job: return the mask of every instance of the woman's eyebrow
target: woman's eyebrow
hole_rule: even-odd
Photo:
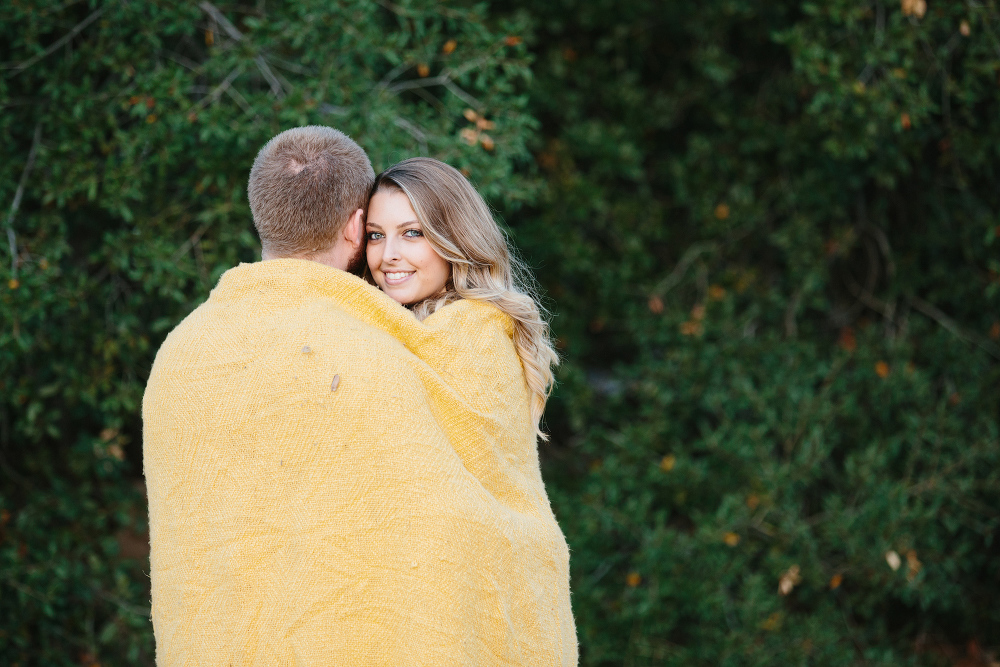
[[[397,229],[413,225],[420,226],[419,220],[414,219],[406,221],[400,222],[394,225],[389,226]],[[376,223],[372,222],[366,221],[366,227],[370,227],[383,231],[383,227]]]

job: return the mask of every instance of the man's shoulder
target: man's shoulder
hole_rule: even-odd
[[[335,301],[319,296],[282,307],[258,308],[252,301],[219,303],[210,298],[185,317],[167,336],[157,355],[157,364],[170,359],[207,360],[214,358],[280,356],[285,348],[304,349],[318,354],[321,350],[327,354],[346,353],[356,356],[368,356],[367,352],[374,349],[384,352],[391,350],[405,351],[405,347],[385,331],[355,317]]]
[[[248,386],[273,398],[310,396],[323,387],[329,395],[335,374],[339,376],[347,393],[365,396],[375,388],[424,373],[423,363],[377,320],[367,321],[351,303],[365,299],[365,283],[311,266],[312,262],[267,262],[256,265],[243,265],[227,272],[207,300],[193,311],[167,336],[155,359],[144,397],[144,408],[178,410],[242,395]]]

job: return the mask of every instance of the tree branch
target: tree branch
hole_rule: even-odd
[[[391,69],[376,86],[376,90],[384,89],[389,86],[390,83],[405,70],[412,66],[412,63],[403,62]]]
[[[463,90],[449,78],[443,85],[448,90],[472,107],[482,110],[483,106],[477,99]]]
[[[247,115],[253,115],[253,108],[241,93],[233,86],[226,87],[225,93],[229,95],[232,99],[238,103]]]
[[[161,53],[169,59],[192,71],[196,72],[200,70],[202,66],[186,57],[178,53],[169,50],[165,50]]]
[[[282,84],[272,71],[264,59],[263,55],[257,55],[254,60],[263,76],[268,82],[275,97],[279,99],[283,98],[285,93]]]
[[[659,296],[663,296],[679,283],[688,269],[701,254],[715,251],[717,248],[717,244],[713,242],[704,242],[702,243],[696,243],[689,247],[671,273],[662,280],[659,284],[655,286],[651,293]]]
[[[150,617],[151,609],[145,606],[136,605],[110,593],[96,585],[91,588],[100,598],[115,605],[124,612],[148,619]]]
[[[423,154],[428,154],[428,147],[426,134],[418,127],[406,119],[398,116],[394,118],[394,124],[407,132],[416,139]]]
[[[57,50],[71,40],[83,30],[103,14],[107,7],[107,4],[93,12],[77,25],[68,33],[51,45],[43,52],[11,68],[15,71],[11,76],[15,76]]]
[[[41,121],[36,124],[33,139],[25,167],[18,185],[6,222],[6,228],[11,256],[11,280],[17,280],[17,248],[16,237],[13,227],[13,222],[21,202],[28,177],[34,164],[41,135]]]
[[[474,97],[467,93],[459,87],[452,81],[450,73],[446,72],[437,76],[420,79],[414,79],[400,82],[386,87],[389,92],[397,93],[404,90],[424,88],[438,85],[442,86],[471,106],[482,110],[482,104]]]
[[[797,312],[800,306],[803,293],[803,288],[799,287],[792,294],[785,312],[784,321],[786,338],[793,339],[797,337],[797,323],[796,318]]]
[[[208,95],[201,100],[195,105],[194,110],[199,110],[212,102],[217,101],[226,90],[230,87],[232,83],[243,71],[243,66],[241,65],[236,68]]]
[[[419,79],[413,79],[404,81],[387,86],[387,90],[394,93],[410,89],[428,87],[439,85],[443,85],[451,79],[446,73],[441,75]]]
[[[393,3],[387,0],[375,0],[376,3],[389,11],[402,17],[412,16],[413,12],[399,5]],[[451,18],[467,18],[462,12],[448,9],[440,6],[436,8],[441,15]]]
[[[244,36],[225,16],[220,10],[207,0],[203,0],[198,6],[220,25],[223,30],[235,41],[242,41]],[[273,94],[280,100],[284,97],[285,91],[281,83],[269,67],[262,54],[258,54],[253,60],[270,87]]]
[[[174,264],[200,241],[201,238],[213,224],[214,219],[204,223],[190,236],[188,240],[179,247],[172,257],[170,263]]]
[[[321,103],[318,109],[321,113],[338,116],[342,116],[349,113],[348,109],[344,107],[332,105],[328,103]]]
[[[211,3],[206,0],[199,3],[198,7],[204,11],[221,26],[224,31],[234,40],[239,41],[243,39],[243,35],[228,19],[222,12]]]
[[[1000,349],[990,342],[980,337],[965,331],[954,321],[933,305],[914,296],[909,296],[908,301],[915,309],[933,320],[961,340],[975,345],[995,358],[1000,361]]]

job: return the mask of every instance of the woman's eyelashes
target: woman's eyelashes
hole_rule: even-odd
[[[366,235],[369,242],[376,242],[385,238],[385,234],[383,232],[374,230],[369,230]],[[419,238],[423,237],[422,230],[415,228],[405,230],[400,235],[405,238]]]

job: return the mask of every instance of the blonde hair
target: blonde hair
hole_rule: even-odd
[[[375,175],[366,153],[344,133],[325,126],[305,126],[286,130],[273,138],[258,152],[249,177],[248,194],[254,222],[265,254],[277,257],[300,255],[309,256],[332,246],[338,233],[354,211],[367,208],[368,195]]]
[[[530,395],[530,411],[537,435],[544,440],[548,438],[538,427],[554,381],[552,367],[558,364],[558,356],[553,347],[544,311],[538,305],[529,271],[511,251],[504,235],[485,202],[469,181],[456,169],[435,159],[418,157],[402,161],[377,175],[371,194],[388,189],[401,191],[406,195],[421,225],[422,232],[437,253],[451,264],[451,277],[443,294],[435,295],[411,307],[420,320],[447,304],[462,299],[483,301],[491,304],[512,318],[514,325],[514,343],[522,365]]]

